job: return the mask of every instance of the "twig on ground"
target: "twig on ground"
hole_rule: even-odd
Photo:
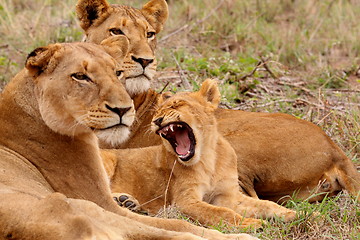
[[[239,79],[239,80],[243,81],[247,79],[249,77],[253,76],[254,74],[258,69],[258,68],[262,67],[263,63],[262,61],[258,61],[257,65],[256,65],[252,71],[250,73],[243,76]]]
[[[179,63],[175,57],[174,55],[172,56],[178,68],[179,73],[181,80],[182,83],[185,89],[190,90],[191,88],[191,86],[189,82],[183,73],[183,71]]]
[[[177,161],[175,160],[171,171],[170,174],[167,184],[164,194],[164,210],[166,216],[166,212],[167,196],[168,192],[170,183],[173,173],[175,166]]]
[[[343,92],[356,93],[360,93],[360,90],[346,89],[326,89],[326,91],[339,92]]]
[[[265,69],[270,75],[272,78],[277,79],[279,78],[271,71],[271,70],[268,66],[266,62],[269,60],[267,59],[263,59],[265,58],[261,57],[261,60]]]
[[[280,85],[285,85],[293,87],[298,88],[303,91],[307,94],[313,97],[315,97],[315,95],[308,89],[302,86],[300,86],[296,84],[288,82],[280,81],[276,82]]]
[[[318,125],[322,122],[329,116],[333,113],[331,112],[330,112],[327,114],[321,119],[315,124]]]
[[[232,108],[228,103],[224,102],[220,102],[220,104],[218,105],[226,107],[228,109],[232,109]]]
[[[191,25],[187,24],[179,28],[173,32],[165,36],[158,41],[161,42],[166,41],[166,40],[174,35],[178,34],[178,33],[183,31],[189,27]]]
[[[159,93],[161,94],[164,92],[162,91],[166,91],[165,90],[169,84],[169,81],[168,81]]]
[[[295,103],[301,104],[299,103],[304,104],[316,107],[319,110],[327,110],[327,109],[339,111],[344,112],[346,112],[346,108],[345,110],[341,105],[340,107],[336,107],[330,106],[325,104],[323,105],[308,101],[308,100],[297,98],[299,99],[280,99],[265,103],[260,105],[252,106],[243,106],[235,108],[232,108],[236,110],[241,109],[247,109],[255,107],[257,108],[261,108],[273,105],[279,103],[284,102],[288,103],[292,103],[297,104]],[[251,93],[246,93],[249,94],[251,96],[257,97],[260,99],[264,99],[264,98],[255,94]]]

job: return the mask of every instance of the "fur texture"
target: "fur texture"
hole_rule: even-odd
[[[215,81],[207,80],[203,84],[199,92],[191,93],[179,93],[165,101],[156,112],[153,119],[152,130],[163,136],[161,145],[152,147],[133,149],[103,150],[102,153],[106,170],[111,179],[111,187],[113,192],[126,192],[138,200],[142,210],[155,214],[165,206],[170,205],[175,205],[184,213],[203,224],[212,225],[217,225],[222,221],[226,223],[243,227],[260,224],[259,220],[253,218],[265,218],[277,216],[282,217],[286,220],[292,220],[297,216],[295,212],[280,206],[270,201],[254,199],[241,193],[238,183],[236,154],[228,142],[218,133],[216,121],[214,114],[220,100],[220,94]],[[190,159],[186,158],[186,149],[193,155]]]
[[[313,194],[317,196],[309,199],[311,201],[322,200],[326,193],[333,195],[344,189],[349,191],[352,195],[357,195],[360,189],[360,176],[350,159],[346,157],[342,150],[331,141],[320,128],[309,122],[301,120],[286,114],[255,113],[233,110],[217,109],[215,114],[219,124],[218,128],[221,133],[230,143],[235,150],[238,160],[239,183],[243,191],[252,197],[273,200],[273,201],[286,200],[295,193],[297,198],[306,199]],[[130,40],[130,48],[137,49],[150,48],[153,55],[155,44],[155,39],[150,41],[140,41],[139,35],[145,36],[147,32],[143,26],[153,24],[157,21],[162,26],[166,20],[167,8],[165,1],[153,1],[145,5],[145,9],[139,10],[124,6],[112,5],[108,9],[114,9],[103,15],[99,12],[99,17],[90,28],[84,28],[88,41],[98,42],[109,37],[109,26],[113,24],[121,29]],[[129,140],[117,147],[121,148],[129,148],[142,147],[160,144],[162,140],[150,131],[149,127],[159,100],[162,96],[149,88],[152,78],[143,78],[139,84],[127,85],[127,90],[131,95],[137,111],[136,116],[137,120],[133,126]],[[155,12],[159,13],[159,18],[152,18],[151,22],[144,23],[144,19],[151,19],[146,15],[158,16]],[[78,15],[81,21],[84,14],[78,10]],[[123,19],[127,20],[125,26],[119,24]],[[145,56],[149,52],[141,50]],[[155,5],[154,2],[163,2]],[[119,9],[132,9],[127,11]],[[133,61],[131,65],[137,65]],[[127,59],[131,58],[130,54]]]
[[[25,67],[8,85],[1,94],[0,105],[0,238],[32,240],[53,239],[204,239],[186,232],[191,232],[209,239],[254,239],[248,235],[223,235],[218,232],[196,227],[183,221],[152,218],[138,215],[117,206],[111,195],[108,178],[102,164],[96,136],[93,132],[104,131],[116,138],[123,133],[122,129],[128,129],[133,120],[134,110],[132,101],[119,79],[121,67],[117,61],[104,51],[102,47],[88,43],[73,43],[71,44],[56,44],[37,49],[29,55]],[[117,37],[119,42],[115,46],[125,44],[124,37]],[[163,229],[174,230],[179,232],[167,231]],[[121,49],[114,51],[120,53]]]

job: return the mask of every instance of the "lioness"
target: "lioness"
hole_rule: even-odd
[[[277,201],[296,192],[297,198],[304,199],[315,194],[309,201],[321,200],[327,193],[331,196],[344,189],[348,190],[351,194],[356,195],[360,189],[360,175],[349,158],[344,153],[320,128],[311,123],[286,114],[274,113],[256,113],[233,110],[217,109],[216,115],[219,130],[234,148],[238,158],[238,165],[239,183],[243,191],[253,197]],[[160,144],[162,139],[149,130],[156,106],[161,95],[149,88],[155,70],[155,59],[154,54],[156,42],[156,34],[160,31],[168,16],[168,8],[165,0],[151,0],[140,9],[118,5],[110,5],[104,0],[79,0],[77,6],[77,13],[86,35],[86,41],[98,43],[112,35],[124,35],[130,40],[130,51],[126,58],[126,89],[131,94],[136,110],[136,122],[131,128],[131,134],[129,140],[118,146],[120,148],[142,147]]]
[[[113,59],[101,46],[87,43],[55,44],[36,49],[27,57],[26,66],[7,86],[1,94],[0,105],[0,239],[27,239],[31,240],[52,239],[205,239],[186,232],[191,232],[209,239],[254,239],[248,235],[224,235],[216,231],[200,228],[183,221],[152,218],[138,215],[118,206],[112,199],[108,179],[101,158],[97,138],[93,132],[101,133],[109,141],[123,139],[134,119],[134,109],[132,101],[121,83],[122,69],[118,62],[126,53],[128,41],[125,37],[120,36],[105,40],[106,50],[115,50],[118,60]],[[180,232],[167,231],[162,229],[176,230]],[[115,46],[123,46],[120,50]]]
[[[220,101],[220,93],[214,80],[206,80],[198,92],[188,93],[179,93],[163,102],[154,115],[152,126],[152,131],[162,137],[162,145],[144,148],[132,149],[117,149],[102,151],[106,171],[110,177],[112,192],[125,192],[130,194],[138,200],[142,209],[155,214],[163,207],[169,205],[176,205],[180,211],[203,224],[216,225],[223,221],[230,224],[245,227],[252,224],[257,224],[259,220],[247,218],[241,216],[263,218],[277,216],[290,220],[294,219],[296,215],[294,211],[284,208],[271,201],[254,199],[241,193],[238,182],[236,154],[228,142],[218,133],[214,113]]]

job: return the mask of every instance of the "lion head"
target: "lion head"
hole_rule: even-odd
[[[118,5],[109,5],[106,0],[79,0],[77,5],[76,10],[81,26],[84,29],[86,36],[85,42],[92,42],[98,44],[111,36],[122,35],[127,37],[129,41],[129,51],[124,60],[124,65],[126,84],[126,89],[131,96],[146,91],[150,88],[150,83],[156,72],[156,61],[155,57],[156,39],[156,34],[160,32],[168,16],[168,8],[165,0],[151,0],[140,9],[136,9],[128,6]]]
[[[195,164],[200,160],[205,144],[216,140],[215,134],[217,134],[216,120],[214,114],[220,101],[220,94],[216,81],[208,79],[202,85],[201,89],[196,92],[189,92],[179,93],[171,97],[166,96],[153,118],[152,129],[156,134],[160,135],[167,150],[177,156],[179,161],[185,165],[191,165]]]
[[[96,133],[98,137],[111,144],[116,144],[125,140],[129,134],[129,126],[134,122],[134,109],[132,101],[121,82],[123,75],[123,69],[118,60],[126,55],[128,41],[123,37],[114,37],[103,42],[104,46],[87,43],[55,44],[35,49],[27,58],[26,65],[28,72],[35,80],[35,94],[41,116],[46,125],[55,132],[70,136],[78,135],[92,131]],[[117,60],[104,51],[106,49],[117,55]],[[117,49],[113,46],[123,46]]]

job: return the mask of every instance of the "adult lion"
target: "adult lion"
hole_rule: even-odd
[[[320,128],[311,123],[286,114],[276,113],[256,113],[223,109],[217,109],[216,114],[220,131],[231,144],[235,150],[238,158],[238,166],[239,182],[243,191],[253,197],[277,201],[296,192],[297,198],[305,199],[314,194],[310,201],[322,200],[326,193],[331,196],[344,189],[348,190],[351,194],[356,195],[360,189],[360,175],[349,158],[344,153]],[[143,147],[159,144],[162,140],[148,130],[160,95],[149,88],[154,72],[155,59],[154,54],[156,42],[156,34],[160,31],[168,16],[168,10],[165,0],[151,0],[140,9],[118,5],[110,5],[104,0],[79,0],[76,11],[86,35],[86,41],[98,43],[112,35],[124,35],[130,40],[130,51],[126,58],[126,88],[134,101],[137,120],[131,129],[130,139],[117,147],[124,148]]]
[[[127,40],[123,36],[105,40],[105,49],[117,55],[117,61],[109,55],[100,46],[88,43],[56,44],[36,49],[27,57],[26,66],[7,86],[2,93],[0,99],[0,235],[2,239],[27,239],[31,240],[50,239],[204,239],[186,232],[191,232],[209,239],[254,239],[248,235],[224,235],[216,231],[200,228],[183,221],[152,218],[138,215],[118,206],[112,199],[108,179],[102,163],[95,133],[99,133],[107,139],[123,139],[134,119],[134,110],[132,101],[120,81],[122,69],[118,62],[127,49]],[[175,230],[179,232],[168,231],[163,229]],[[116,46],[123,46],[119,50]]]
[[[178,207],[181,212],[203,224],[210,225],[216,225],[222,221],[228,224],[244,227],[259,224],[260,220],[251,218],[267,218],[276,216],[281,217],[286,221],[293,220],[296,216],[296,212],[278,205],[271,201],[252,198],[241,193],[238,181],[236,154],[230,144],[219,134],[214,113],[220,101],[220,93],[215,80],[206,80],[198,92],[184,93],[179,93],[165,100],[155,112],[151,130],[162,137],[162,145],[140,148],[102,150],[102,154],[106,171],[110,177],[112,192],[126,192],[139,201],[142,210],[155,214],[165,206],[174,205]],[[121,202],[123,197],[120,193],[117,200]]]

